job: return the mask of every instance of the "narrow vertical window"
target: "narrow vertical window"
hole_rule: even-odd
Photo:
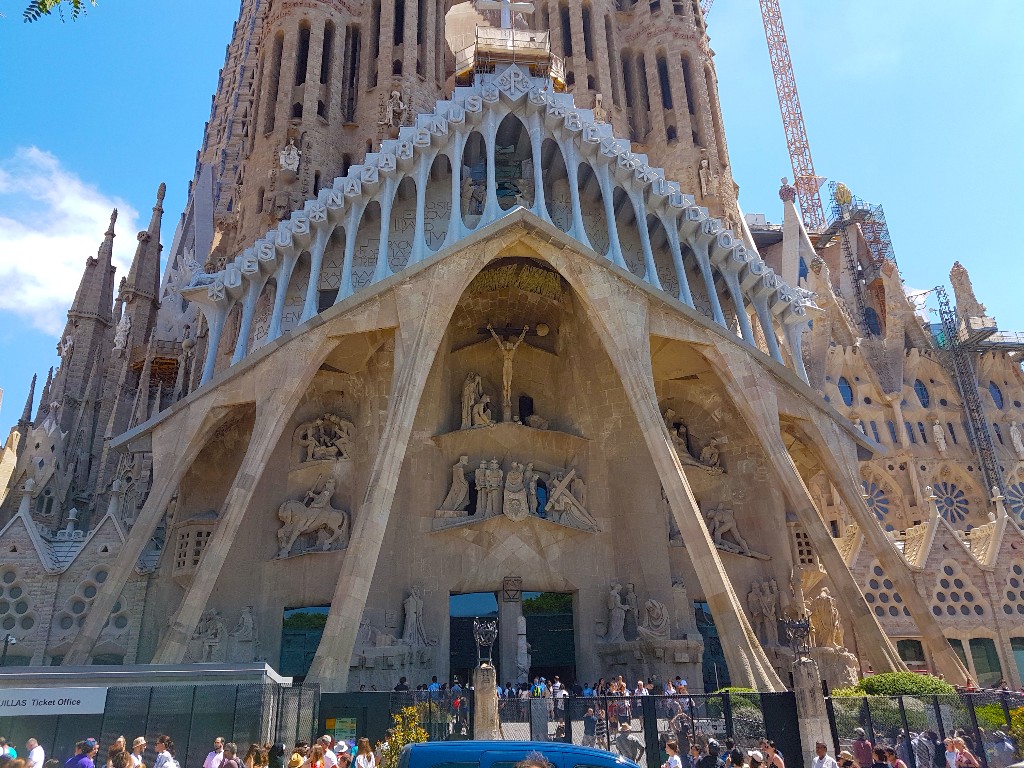
[[[370,62],[370,69],[368,75],[368,87],[372,88],[376,87],[378,79],[377,68],[377,61],[379,57],[380,49],[380,23],[381,7],[380,0],[373,0],[370,16],[371,29],[370,32],[370,47],[371,51]],[[358,67],[358,59],[355,66]]]
[[[593,37],[592,28],[592,14],[590,4],[585,4],[582,9],[582,14],[585,54],[587,61],[594,61]]]
[[[565,57],[573,56],[570,15],[568,5],[563,2],[559,6],[562,42],[562,52]]]
[[[613,105],[618,107],[622,105],[622,92],[621,83],[614,60],[615,54],[615,47],[613,43],[613,35],[610,16],[606,16],[604,22],[605,27],[606,49],[610,60],[609,73],[611,81],[612,96]]]
[[[277,103],[280,87],[280,75],[282,62],[284,39],[283,32],[278,32],[275,38],[271,58],[268,83],[266,113],[263,132],[268,133],[274,130],[276,117]]]
[[[360,51],[360,25],[351,24],[346,27],[346,38],[343,81],[344,95],[343,101],[344,107],[344,122],[354,122],[357,104]],[[371,72],[375,72],[375,67],[371,67]]]
[[[310,28],[308,24],[304,22],[300,25],[296,55],[295,86],[301,85],[306,82],[310,45]]]
[[[395,0],[394,5],[394,15],[393,44],[396,46],[404,44],[405,1],[406,0]]]
[[[663,109],[668,110],[673,108],[673,103],[667,64],[664,54],[659,53],[656,60]]]

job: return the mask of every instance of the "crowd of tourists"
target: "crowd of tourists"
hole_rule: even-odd
[[[237,745],[218,736],[213,743],[213,747],[204,760],[201,768],[377,768],[388,751],[392,731],[388,730],[386,739],[372,748],[366,737],[349,742],[324,735],[311,744],[299,740],[291,749],[283,743],[271,744],[252,743],[243,754]],[[130,749],[123,735],[116,739],[107,750],[105,760],[100,754],[100,745],[95,738],[86,738],[76,743],[73,755],[63,761],[63,768],[167,768],[180,768],[173,739],[166,735],[159,735],[154,744],[155,759],[150,767],[143,762],[148,743],[145,737],[134,738]],[[62,760],[46,759],[43,749],[35,738],[26,743],[26,757],[19,757],[16,749],[0,736],[0,768],[61,768]]]
[[[1004,768],[1016,762],[1017,745],[1014,739],[1001,730],[994,730],[989,738],[983,728],[978,728],[974,737],[967,729],[959,728],[943,739],[933,729],[917,733],[900,731],[892,736],[892,745],[886,745],[877,740],[873,743],[862,728],[857,728],[849,750],[839,753],[839,768],[885,768],[886,764],[894,768],[907,768],[912,765],[918,768],[981,768],[982,764],[979,754],[984,751],[984,763],[990,768]]]

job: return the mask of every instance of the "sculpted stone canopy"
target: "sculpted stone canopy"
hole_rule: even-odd
[[[345,237],[335,304],[407,267],[448,249],[476,231],[522,207],[555,226],[582,247],[595,250],[615,265],[734,332],[739,343],[758,346],[750,317],[756,318],[768,354],[780,364],[792,366],[805,381],[800,338],[814,306],[809,293],[785,284],[740,237],[728,230],[641,154],[632,153],[629,142],[613,137],[610,125],[596,120],[592,110],[577,108],[571,95],[552,92],[549,83],[514,64],[495,74],[479,76],[473,86],[456,88],[452,99],[437,102],[434,113],[417,115],[414,125],[400,127],[397,139],[389,139],[329,185],[215,274],[204,275],[181,294],[200,305],[211,333],[201,383],[211,379],[229,313],[237,304],[242,310],[231,364],[242,361],[255,347],[252,332],[258,302],[271,279],[276,287],[273,310],[261,343],[271,343],[285,331],[285,302],[303,307],[287,322],[294,327],[319,313],[318,285],[333,232],[343,228]],[[517,205],[499,197],[497,180],[493,173],[463,189],[463,153],[473,135],[481,137],[484,153],[493,159],[498,150],[497,133],[510,120],[521,124],[528,158],[523,161],[526,193]],[[445,231],[428,246],[425,216],[426,186],[435,159],[446,156],[450,170],[451,214]],[[540,148],[544,141],[552,141],[563,158],[569,177],[568,211],[554,215],[546,197]],[[413,234],[406,254],[389,253],[391,213],[403,179],[412,179],[416,199]],[[377,251],[365,267],[355,262],[356,239],[371,201],[381,205]],[[629,224],[619,222],[612,199],[615,188],[623,190],[632,212],[628,222],[650,222],[634,243]],[[594,171],[601,204],[581,200],[576,179],[581,163]],[[302,253],[310,253],[310,274],[302,296],[291,282]],[[784,359],[777,337],[777,327],[791,353]],[[652,226],[666,235],[655,242]]]

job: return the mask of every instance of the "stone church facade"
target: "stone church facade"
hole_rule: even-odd
[[[784,223],[776,228],[741,215],[732,181],[711,52],[699,3],[539,2],[531,19],[424,0],[242,0],[193,180],[161,274],[162,185],[129,273],[116,287],[111,258],[116,212],[95,258],[89,258],[58,349],[62,363],[31,396],[0,454],[0,627],[17,638],[13,663],[40,665],[281,661],[287,611],[316,607],[325,615],[322,635],[309,651],[307,678],[333,691],[450,675],[454,596],[492,594],[499,620],[499,676],[522,681],[538,668],[524,634],[524,593],[570,596],[574,676],[685,676],[695,691],[723,679],[768,691],[784,687],[792,658],[781,619],[809,615],[816,659],[832,684],[847,682],[861,670],[930,669],[953,681],[1020,684],[1024,665],[1024,443],[1019,425],[1024,385],[1015,339],[997,334],[971,353],[999,482],[983,481],[978,433],[940,343],[905,295],[894,260],[874,258],[853,199],[835,205],[840,221],[827,243],[803,230],[791,186],[780,189]],[[950,275],[963,327],[994,327],[959,262]]]

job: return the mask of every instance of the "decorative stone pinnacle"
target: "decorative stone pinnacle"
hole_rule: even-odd
[[[160,205],[164,201],[166,190],[166,184],[162,182],[158,187],[157,198],[157,204]]]
[[[107,231],[106,231],[105,235],[109,237],[113,237],[115,233],[114,234],[114,229],[118,214],[118,209],[114,208],[111,214]]]
[[[789,184],[787,178],[783,177],[781,180],[781,185],[779,191],[779,197],[784,202],[795,202],[797,195],[797,191],[795,187]]]

